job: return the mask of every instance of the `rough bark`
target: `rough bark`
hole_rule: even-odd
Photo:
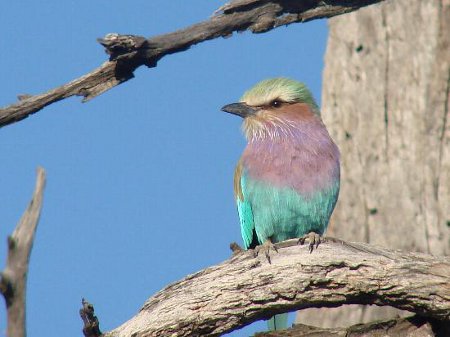
[[[43,192],[45,184],[45,173],[42,168],[38,168],[36,185],[34,193],[29,205],[11,236],[8,237],[8,255],[5,269],[0,274],[0,291],[5,299],[7,310],[7,337],[26,337],[25,315],[26,291],[26,284],[30,255],[39,218],[43,200]]]
[[[263,332],[255,334],[254,337],[382,337],[448,337],[450,333],[450,322],[445,322],[431,321],[427,320],[422,317],[414,316],[415,317],[393,319],[393,320],[373,322],[365,324],[358,324],[343,328],[321,328],[300,324],[294,326],[293,328],[281,331],[269,332]]]
[[[219,265],[208,268],[168,286],[148,300],[137,315],[121,326],[105,334],[105,336],[216,336],[278,313],[313,307],[328,306],[332,307],[347,303],[390,305],[442,320],[450,319],[450,258],[388,250],[364,244],[348,243],[336,240],[323,243],[311,255],[306,246],[298,246],[295,239],[278,244],[279,252],[272,254],[270,265],[265,256],[254,257],[252,251],[245,251]]]
[[[84,96],[83,102],[93,98],[114,87],[132,78],[134,70],[142,65],[155,67],[158,61],[166,55],[187,50],[193,45],[215,38],[230,36],[233,32],[249,30],[255,33],[262,33],[280,26],[298,22],[303,22],[315,19],[340,15],[383,0],[335,0],[329,1],[311,0],[307,1],[297,0],[235,0],[219,8],[209,20],[199,23],[178,31],[147,39],[140,36],[109,34],[103,39],[99,39],[111,56],[111,60],[105,63],[93,71],[64,85],[38,95],[21,95],[17,103],[0,109],[0,127],[19,121],[40,110],[48,105],[72,96]]]
[[[449,125],[450,41],[450,0],[401,0],[385,2],[329,21],[330,32],[325,60],[322,116],[342,152],[342,189],[329,234],[347,240],[364,241],[409,251],[418,251],[441,255],[450,254],[450,136]],[[372,309],[352,307],[344,312],[339,308],[327,319],[324,310],[299,313],[299,319],[306,324],[332,326],[372,320],[388,313],[387,308],[377,308],[378,315]]]

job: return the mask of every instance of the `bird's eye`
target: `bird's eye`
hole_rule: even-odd
[[[282,105],[282,102],[279,100],[273,100],[270,104],[271,107],[278,108]]]

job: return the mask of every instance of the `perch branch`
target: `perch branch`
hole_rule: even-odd
[[[72,96],[84,96],[83,102],[87,101],[120,84],[132,78],[134,70],[142,65],[155,67],[158,61],[166,55],[187,50],[192,46],[202,42],[220,37],[228,37],[234,32],[249,30],[255,33],[262,33],[283,25],[299,22],[303,22],[321,18],[327,18],[353,11],[365,6],[383,1],[384,0],[331,0],[327,1],[317,0],[237,0],[226,4],[217,10],[210,19],[205,21],[177,31],[147,39],[139,36],[127,35],[109,34],[104,38],[99,40],[111,56],[110,60],[91,72],[66,84],[41,94],[35,95],[20,95],[18,102],[0,109],[0,127],[19,121],[53,103]]]
[[[25,314],[26,282],[30,255],[42,205],[45,182],[45,170],[38,167],[36,185],[32,199],[14,231],[8,238],[8,254],[6,267],[0,274],[0,291],[5,299],[7,310],[7,336],[12,337],[26,337]]]
[[[306,247],[297,246],[295,239],[278,244],[279,252],[272,254],[270,265],[264,256],[254,257],[251,251],[238,252],[230,259],[218,265],[203,270],[166,287],[148,300],[138,314],[116,329],[105,334],[111,337],[140,336],[217,336],[262,319],[267,319],[275,314],[312,307],[334,307],[344,304],[365,304],[388,305],[440,320],[450,319],[450,258],[388,250],[361,243],[349,243],[329,238],[311,255]]]

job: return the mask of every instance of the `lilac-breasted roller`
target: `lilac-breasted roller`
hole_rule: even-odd
[[[319,110],[310,92],[304,84],[287,78],[276,78],[262,81],[245,93],[239,102],[224,106],[222,110],[244,118],[242,129],[248,143],[236,167],[234,178],[234,191],[241,227],[241,232],[245,248],[263,249],[270,262],[270,250],[274,248],[273,243],[293,238],[309,238],[310,250],[320,242],[320,237],[326,229],[338,197],[340,182],[339,150],[331,138],[320,117]]]

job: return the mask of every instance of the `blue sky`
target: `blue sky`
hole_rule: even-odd
[[[268,33],[256,35],[246,33],[202,43],[185,52],[168,56],[160,61],[156,69],[141,68],[136,71],[136,78],[83,105],[78,98],[72,98],[52,105],[25,120],[0,130],[0,268],[3,269],[6,259],[6,236],[11,233],[29,201],[34,187],[36,166],[43,166],[47,172],[47,185],[42,215],[32,253],[27,296],[27,327],[29,336],[81,336],[81,321],[78,314],[81,298],[85,297],[94,304],[103,332],[116,327],[134,315],[147,298],[168,284],[208,266],[218,263],[230,257],[229,242],[241,242],[238,220],[232,193],[233,168],[246,144],[240,130],[240,118],[219,111],[223,105],[236,101],[244,91],[261,79],[278,76],[286,76],[306,82],[320,103],[322,72],[327,30],[325,20],[283,27]],[[15,102],[18,94],[37,94],[67,82],[90,71],[108,58],[95,39],[111,32],[149,36],[170,32],[208,18],[224,1],[202,1],[48,1],[44,2],[3,0],[0,6],[1,52],[0,75],[0,107]],[[245,336],[265,328],[265,323],[260,322],[234,333],[229,336]],[[3,303],[0,307],[0,337],[5,335],[6,315]]]

